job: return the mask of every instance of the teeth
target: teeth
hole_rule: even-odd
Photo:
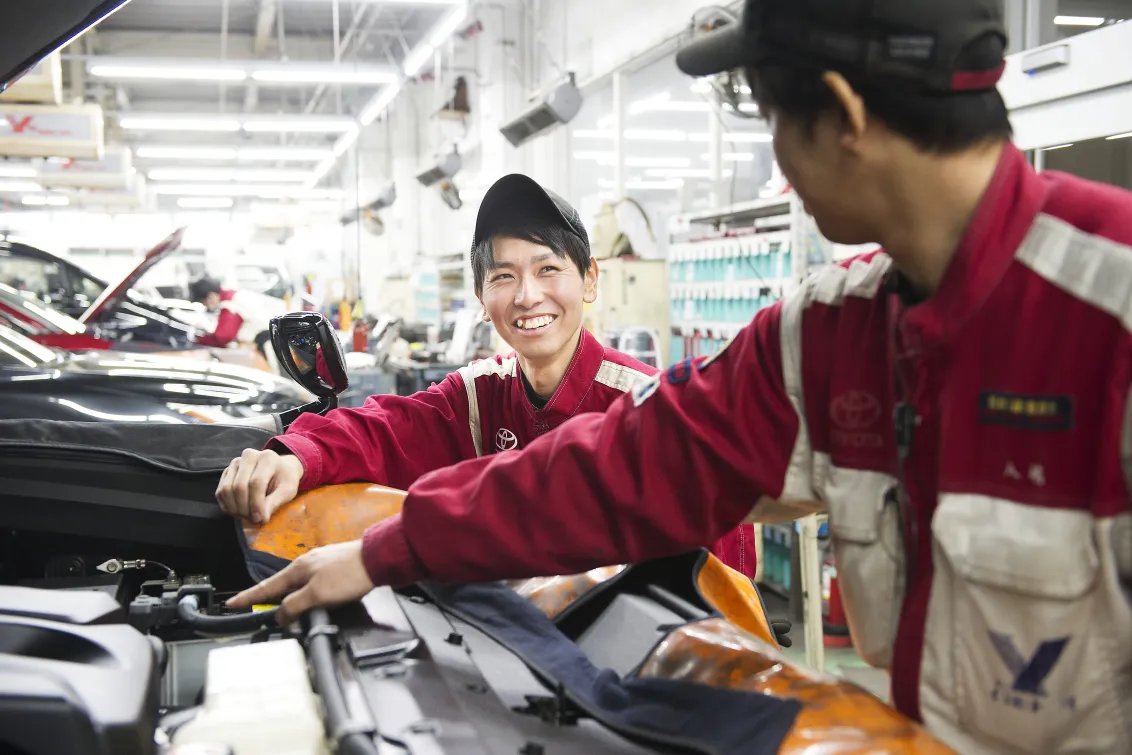
[[[554,317],[546,315],[527,320],[521,319],[516,321],[517,326],[522,329],[534,329],[548,325],[553,321]]]

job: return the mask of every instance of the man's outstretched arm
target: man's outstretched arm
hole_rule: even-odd
[[[781,307],[764,310],[717,359],[677,365],[628,395],[605,414],[581,415],[522,450],[467,462],[423,476],[410,489],[401,515],[370,528],[364,539],[363,558],[373,583],[399,585],[427,578],[448,581],[474,581],[572,573],[607,564],[633,562],[707,546],[748,516],[760,498],[779,498],[792,468],[796,478],[808,464],[794,453],[801,423],[784,381],[780,340]]]

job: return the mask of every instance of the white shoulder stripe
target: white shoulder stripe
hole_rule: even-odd
[[[840,305],[845,297],[851,297],[871,299],[875,297],[892,263],[891,258],[884,254],[878,254],[869,261],[854,260],[848,268],[838,265],[825,266],[808,280],[805,285],[808,292],[808,301],[829,305]]]
[[[1082,231],[1068,223],[1048,215],[1039,215],[1017,252],[1016,259],[1042,278],[1078,299],[1118,319],[1126,330],[1132,331],[1132,248]],[[1121,457],[1126,486],[1132,495],[1132,394],[1126,398],[1121,444]]]
[[[485,359],[476,361],[471,363],[464,369],[468,370],[471,377],[475,378],[493,375],[500,377],[517,377],[517,357],[510,357],[498,362],[493,359]]]
[[[1126,329],[1132,331],[1132,248],[1082,231],[1063,221],[1047,215],[1039,215],[1017,252],[1016,259],[1041,277],[1075,297],[1119,319]]]
[[[604,359],[594,380],[622,392],[628,392],[639,382],[649,379],[647,375],[634,369]]]
[[[814,453],[806,421],[802,369],[802,322],[805,309],[814,303],[840,307],[846,297],[870,299],[876,297],[886,274],[892,266],[892,259],[884,254],[877,254],[870,260],[854,260],[848,268],[838,265],[826,266],[806,279],[801,289],[784,301],[781,314],[781,350],[785,389],[799,419],[798,431],[788,468],[781,500],[813,500],[822,491],[829,464],[828,459]]]

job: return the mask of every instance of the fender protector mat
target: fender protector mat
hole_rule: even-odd
[[[777,753],[802,707],[797,702],[666,679],[630,677],[622,680],[614,672],[597,669],[573,642],[560,632],[545,615],[503,583],[476,585],[443,585],[431,583],[422,586],[442,609],[463,620],[505,645],[580,711],[626,737],[651,744],[683,748],[706,755],[757,755]]]

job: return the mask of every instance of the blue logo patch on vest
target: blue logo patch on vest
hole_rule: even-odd
[[[1011,636],[999,632],[989,631],[989,640],[1013,679],[1008,686],[999,682],[991,693],[992,700],[1012,708],[1037,713],[1043,709],[1043,700],[1050,697],[1043,685],[1059,661],[1071,638],[1065,637],[1041,642],[1030,658],[1024,657]],[[1057,701],[1062,707],[1070,710],[1075,709],[1075,698],[1068,696]]]

